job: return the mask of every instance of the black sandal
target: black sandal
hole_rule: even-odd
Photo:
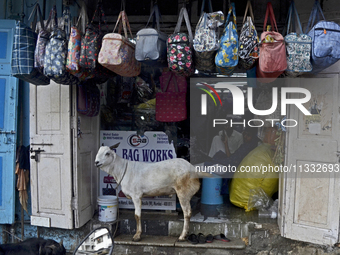
[[[205,243],[206,241],[206,237],[201,233],[199,233],[197,237],[198,238],[198,242],[201,244]]]
[[[230,242],[230,238],[229,240],[225,235],[221,233],[222,234],[216,235],[215,234],[214,239],[225,242]]]
[[[206,243],[212,243],[214,238],[212,234],[208,234],[206,237]]]
[[[187,237],[187,241],[193,244],[198,244],[199,241],[197,235],[193,234],[192,234]]]

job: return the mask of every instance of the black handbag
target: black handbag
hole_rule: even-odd
[[[116,196],[116,191],[113,187],[112,184],[107,184],[106,187],[107,188],[102,188],[102,194],[105,195],[111,195]],[[108,186],[110,185],[110,187]]]
[[[165,33],[160,31],[160,23],[159,25],[160,18],[160,14],[159,9],[156,3],[153,8],[146,26],[147,27],[152,17],[156,20],[156,28],[144,28],[138,31],[137,34],[136,44],[135,51],[135,56],[136,60],[144,63],[148,65],[167,66],[167,50],[166,46],[167,36]]]

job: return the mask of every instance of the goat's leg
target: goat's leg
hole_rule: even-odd
[[[183,211],[184,217],[184,224],[182,232],[179,238],[179,241],[185,241],[187,235],[189,231],[189,226],[191,215],[191,208],[190,201],[191,197],[186,196],[183,194],[179,194],[177,193],[179,201],[181,205]]]
[[[135,208],[135,216],[137,229],[135,235],[133,237],[133,241],[137,242],[141,240],[142,227],[141,226],[141,198],[132,198]]]

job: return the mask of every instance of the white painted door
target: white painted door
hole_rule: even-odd
[[[49,86],[40,86],[30,85],[30,117],[31,155],[31,177],[32,211],[31,225],[62,228],[66,229],[79,228],[92,218],[96,204],[98,177],[98,170],[94,166],[94,161],[98,146],[99,128],[98,117],[91,118],[78,115],[76,108],[76,86],[58,85],[52,81]]]
[[[73,229],[73,214],[71,206],[72,196],[72,169],[71,146],[70,103],[70,87],[57,84],[51,80],[51,84],[47,86],[40,86],[30,85],[30,145],[32,151],[43,150],[39,153],[31,152],[31,168],[31,184],[32,206],[32,225],[36,225],[69,229]]]
[[[292,239],[319,244],[332,245],[338,241],[339,223],[339,209],[340,185],[339,173],[335,173],[339,167],[339,159],[338,155],[339,147],[339,79],[337,74],[325,72],[303,83],[298,78],[289,84],[294,87],[301,86],[311,91],[311,100],[303,105],[311,112],[313,116],[306,116],[294,106],[289,107],[288,118],[297,120],[299,125],[295,128],[288,128],[287,138],[286,165],[292,167],[290,172],[282,175],[280,181],[280,201],[278,222],[280,227],[282,236]]]
[[[75,227],[78,228],[84,225],[87,221],[93,217],[94,211],[96,209],[98,192],[99,175],[99,171],[94,164],[96,154],[99,148],[99,117],[88,117],[77,113],[76,104],[72,104],[73,127],[75,127],[72,134],[73,152],[73,185],[75,201],[73,201],[75,216]],[[72,87],[72,94],[73,102],[76,102],[76,88]]]

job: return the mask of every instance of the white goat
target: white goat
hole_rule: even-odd
[[[177,193],[178,198],[182,208],[184,216],[184,223],[183,230],[178,241],[184,241],[188,233],[191,214],[191,210],[190,201],[193,195],[198,191],[200,186],[199,177],[209,176],[209,174],[196,172],[194,166],[184,159],[179,158],[167,160],[155,163],[147,163],[135,161],[130,161],[122,158],[115,153],[112,149],[117,148],[119,144],[110,147],[104,146],[100,147],[95,160],[95,165],[107,173],[113,176],[118,183],[120,183],[122,190],[126,196],[133,201],[135,208],[135,217],[137,224],[137,229],[132,241],[140,241],[142,232],[141,223],[141,198],[145,196],[154,196],[169,195]]]

